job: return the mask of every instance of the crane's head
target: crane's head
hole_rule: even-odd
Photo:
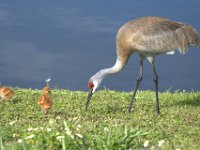
[[[45,86],[42,91],[44,93],[42,94],[47,94],[51,93],[51,91],[49,87],[47,86]]]
[[[102,81],[97,79],[99,78],[95,78],[95,76],[94,76],[92,77],[91,77],[88,83],[89,93],[88,94],[86,106],[86,111],[87,111],[91,98],[93,94],[99,86],[101,82]]]

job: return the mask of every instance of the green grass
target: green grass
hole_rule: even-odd
[[[52,94],[54,104],[48,116],[44,116],[41,108],[37,105],[37,101],[41,94],[41,90],[21,89],[15,88],[16,97],[13,102],[0,101],[0,150],[11,150],[23,149],[32,150],[30,149],[38,150],[49,149],[53,150],[62,149],[91,149],[98,150],[134,149],[182,149],[189,150],[200,149],[200,92],[176,92],[172,93],[168,92],[159,93],[161,114],[156,116],[155,105],[155,93],[152,91],[138,91],[137,95],[130,114],[127,113],[127,109],[132,96],[132,92],[121,92],[106,90],[98,91],[93,95],[88,112],[85,112],[85,105],[87,96],[86,92],[53,89]],[[148,148],[144,148],[144,143],[148,143]],[[158,143],[165,142],[160,146]]]

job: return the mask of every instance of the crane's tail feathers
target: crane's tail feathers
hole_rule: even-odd
[[[189,44],[190,45],[194,45],[198,47],[199,49],[200,47],[200,37],[196,29],[194,29],[191,25],[185,24],[182,27],[177,30],[176,31],[177,40],[178,46],[179,51],[183,54],[185,54],[187,52]]]
[[[189,44],[192,44],[198,47],[199,49],[200,47],[200,37],[196,29],[195,30],[192,26],[188,26],[188,31],[187,29],[188,33],[189,36],[188,39]]]
[[[195,43],[193,44],[196,46],[200,49],[200,37],[198,36]]]

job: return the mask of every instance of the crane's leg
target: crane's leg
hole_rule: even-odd
[[[159,104],[158,91],[158,75],[155,68],[155,63],[154,62],[155,58],[153,57],[149,57],[148,59],[152,66],[153,71],[154,75],[153,79],[155,84],[156,99],[156,110],[157,114],[160,114]]]
[[[142,80],[143,76],[143,63],[144,57],[140,56],[139,71],[139,75],[137,79],[136,85],[132,98],[128,108],[128,112],[132,111],[131,110],[132,104],[135,98],[136,93],[139,86]]]

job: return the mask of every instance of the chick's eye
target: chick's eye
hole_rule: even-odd
[[[90,82],[89,81],[88,86],[90,89],[94,87],[94,86],[93,82]]]

